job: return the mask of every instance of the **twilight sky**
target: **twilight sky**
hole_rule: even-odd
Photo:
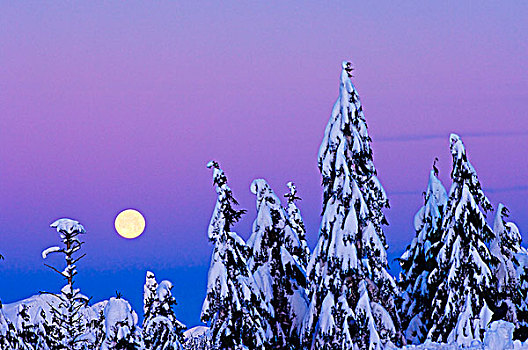
[[[0,262],[0,299],[7,304],[44,290],[57,291],[63,282],[44,265],[39,252],[59,241],[49,224],[59,217],[77,218],[87,229],[84,251],[88,256],[78,264],[80,290],[98,301],[121,292],[140,312],[145,271],[150,268],[161,279],[173,280],[177,315],[190,326],[198,324],[212,246],[207,241],[206,230],[216,197],[206,163],[215,158],[226,171],[236,198],[249,212],[234,230],[247,239],[255,213],[255,199],[248,189],[253,178],[266,178],[278,194],[285,194],[288,180],[297,184],[312,249],[318,233],[321,205],[321,183],[316,156],[325,126],[338,93],[341,60],[350,58],[356,67],[355,82],[363,102],[379,177],[389,196],[391,208],[387,213],[390,225],[385,229],[391,258],[398,256],[413,236],[412,217],[420,206],[433,157],[438,156],[442,182],[449,188],[450,159],[448,137],[450,132],[460,133],[486,193],[495,205],[502,201],[528,241],[528,121],[528,3],[520,1],[500,2],[378,2],[374,7],[349,1],[265,2],[211,1],[109,2],[12,2],[0,0],[0,251],[6,258]],[[147,228],[142,237],[131,241],[118,237],[113,228],[114,217],[123,209],[133,207],[146,216]],[[50,258],[49,263],[61,264],[61,260]]]

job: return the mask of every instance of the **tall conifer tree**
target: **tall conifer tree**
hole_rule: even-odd
[[[444,210],[447,202],[447,192],[437,176],[436,159],[430,174],[427,189],[424,193],[424,204],[416,214],[414,218],[414,224],[416,236],[399,259],[401,270],[399,284],[403,292],[400,314],[402,325],[407,341],[414,344],[419,344],[425,340],[432,311],[431,302],[436,287],[428,284],[428,276],[436,266],[436,252],[432,248],[442,237],[441,227]]]
[[[385,343],[396,340],[398,332],[398,322],[395,306],[396,283],[388,271],[385,236],[381,226],[387,223],[382,210],[389,206],[386,194],[377,177],[370,145],[371,141],[359,96],[351,80],[352,72],[351,62],[343,62],[338,100],[335,104],[320,147],[318,164],[323,178],[324,191],[322,220],[319,239],[308,266],[308,277],[311,282],[310,293],[310,304],[303,329],[303,339],[306,347],[313,349],[381,349]]]
[[[183,331],[187,327],[177,319],[173,308],[177,303],[172,294],[173,285],[170,281],[164,280],[158,284],[153,273],[147,270],[146,278],[146,282],[144,286],[144,316],[142,334],[144,344],[147,349],[154,350],[183,350]]]
[[[462,345],[467,345],[474,339],[482,339],[483,333],[492,317],[492,312],[495,282],[491,269],[493,259],[486,244],[495,236],[486,221],[485,212],[492,208],[482,189],[475,170],[467,158],[465,147],[458,135],[450,134],[450,147],[453,160],[453,169],[451,175],[453,183],[451,187],[441,229],[443,234],[441,241],[436,243],[438,251],[437,261],[438,265],[429,276],[430,283],[439,285],[432,302],[433,310],[428,338],[441,342],[456,342]]]
[[[48,320],[44,326],[48,345],[51,349],[68,349],[72,350],[84,348],[89,340],[84,337],[87,327],[87,323],[82,314],[82,309],[86,307],[90,299],[81,294],[79,289],[74,289],[78,261],[85,256],[78,253],[83,244],[79,236],[86,233],[85,229],[78,221],[66,218],[62,218],[53,222],[50,226],[56,230],[60,237],[62,243],[62,247],[57,246],[51,247],[42,252],[42,256],[45,260],[49,254],[61,254],[64,256],[66,265],[62,271],[50,265],[46,265],[63,277],[66,281],[66,285],[62,288],[61,293],[47,293],[57,298],[57,303],[50,304],[51,314],[51,320]]]
[[[306,253],[297,231],[291,227],[287,215],[278,198],[265,180],[257,179],[251,185],[251,190],[257,197],[257,217],[254,222],[252,234],[248,242],[252,255],[249,265],[266,303],[272,305],[275,317],[270,321],[275,336],[272,345],[277,348],[286,349],[292,346],[298,346],[298,336],[307,305],[305,292],[306,276],[305,268],[302,263]]]
[[[519,329],[518,309],[522,309],[521,281],[518,273],[520,265],[515,254],[526,253],[525,249],[521,247],[522,238],[517,227],[514,223],[505,221],[509,214],[508,209],[500,202],[496,211],[493,229],[495,237],[491,243],[490,248],[491,253],[496,259],[496,263],[492,271],[497,279],[497,298],[495,303],[497,315],[495,317],[511,322]]]
[[[248,259],[250,251],[243,239],[231,230],[232,225],[239,220],[244,211],[234,209],[233,205],[237,204],[227,183],[227,178],[217,162],[211,161],[207,166],[213,169],[213,181],[218,197],[208,230],[209,239],[215,244],[208,276],[207,294],[202,309],[201,320],[211,325],[211,341],[213,349],[265,349],[270,342],[272,335],[268,320],[273,317],[273,309],[263,301],[262,296],[248,267]]]
[[[300,210],[296,203],[297,200],[301,200],[301,198],[297,196],[297,188],[293,182],[288,182],[287,187],[289,188],[289,192],[284,195],[288,201],[286,209],[288,218],[289,226],[292,228],[299,238],[300,244],[299,251],[297,254],[299,261],[305,270],[310,257],[310,251],[306,239],[306,229],[301,214]]]
[[[106,303],[103,310],[104,318],[104,322],[105,338],[102,343],[100,350],[138,350],[143,349],[142,344],[141,334],[136,326],[138,321],[137,315],[131,307],[130,303],[124,299],[123,300],[118,292],[118,295],[109,299]],[[168,350],[174,350],[168,347]]]

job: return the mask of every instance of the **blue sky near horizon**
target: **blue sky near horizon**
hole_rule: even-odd
[[[502,201],[528,241],[528,161],[525,154],[528,147],[528,2],[379,2],[372,4],[351,1],[263,2],[208,1],[112,2],[0,2],[0,252],[6,259],[0,262],[0,299],[6,304],[45,290],[59,290],[62,281],[44,265],[39,252],[58,242],[56,233],[47,226],[58,217],[73,217],[87,227],[84,250],[88,254],[79,265],[79,287],[96,302],[121,292],[140,313],[145,272],[150,269],[160,278],[174,281],[178,316],[189,325],[198,324],[211,251],[206,232],[216,198],[206,162],[216,158],[226,172],[235,196],[248,212],[234,230],[247,239],[255,213],[255,199],[248,189],[253,178],[265,178],[279,195],[285,193],[288,180],[297,183],[310,246],[315,246],[321,211],[321,180],[317,166],[317,153],[338,89],[341,60],[350,58],[356,67],[354,81],[363,102],[379,177],[388,194],[392,207],[386,212],[390,225],[385,229],[391,259],[398,256],[413,236],[412,218],[420,206],[432,161],[438,156],[441,180],[448,188],[451,163],[447,139],[452,131],[461,135],[484,189],[495,206]],[[130,207],[139,209],[148,221],[145,233],[136,240],[126,240],[116,235],[113,224],[117,212]]]

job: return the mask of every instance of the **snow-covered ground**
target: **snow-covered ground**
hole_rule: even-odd
[[[429,342],[418,345],[411,345],[400,348],[392,346],[387,346],[385,350],[457,350],[461,349],[470,350],[515,350],[528,349],[528,342],[512,341],[514,327],[511,323],[503,321],[494,321],[488,328],[485,334],[483,343],[475,339],[469,346],[464,347],[456,344],[441,344]],[[199,344],[204,342],[208,335],[209,327],[198,326],[188,330],[184,333],[186,344]],[[199,347],[189,347],[189,349],[202,349]]]
[[[485,333],[483,342],[476,340],[472,341],[470,345],[465,347],[454,344],[442,344],[427,342],[423,344],[406,346],[401,349],[430,350],[456,350],[460,349],[475,350],[513,350],[528,349],[528,342],[521,343],[519,340],[514,341],[512,340],[514,328],[514,324],[503,321],[496,321],[491,323]],[[395,347],[387,347],[387,349],[393,350],[400,349]]]

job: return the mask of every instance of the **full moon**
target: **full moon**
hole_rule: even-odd
[[[132,239],[136,238],[142,234],[145,228],[145,219],[142,214],[138,211],[134,209],[126,209],[118,214],[115,220],[115,228],[118,234],[123,237],[128,239]]]

